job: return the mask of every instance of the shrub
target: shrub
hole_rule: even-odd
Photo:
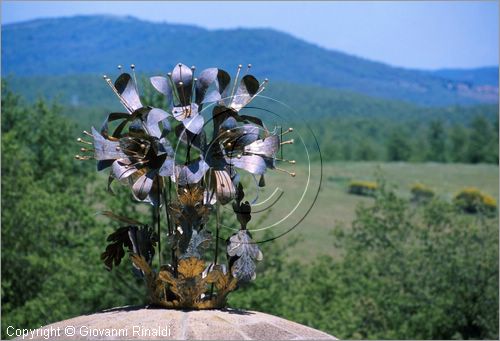
[[[464,211],[468,213],[486,213],[488,214],[495,213],[497,209],[497,203],[495,199],[491,196],[482,192],[478,189],[473,187],[465,188],[455,195],[454,201],[455,205]]]
[[[420,203],[424,203],[430,201],[435,195],[434,191],[429,187],[423,184],[419,183],[415,184],[411,187],[412,199],[410,199],[414,202]]]
[[[348,193],[358,195],[367,196],[371,196],[373,197],[378,188],[378,184],[374,182],[366,181],[353,181],[349,184],[348,189]]]

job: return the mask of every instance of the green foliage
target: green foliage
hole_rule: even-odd
[[[298,262],[290,262],[282,252],[282,248],[264,247],[264,252],[267,256],[257,279],[247,290],[236,293],[229,300],[234,307],[258,310],[281,316],[326,331],[343,339],[425,339],[498,338],[498,220],[459,214],[451,204],[436,199],[424,206],[410,206],[409,202],[382,188],[372,207],[358,206],[356,219],[351,229],[339,228],[335,235],[335,244],[342,256],[337,259],[323,257],[306,266]]]
[[[411,146],[409,142],[404,133],[399,130],[392,131],[392,133],[387,143],[387,157],[389,161],[408,161],[412,153]]]
[[[435,120],[430,122],[428,130],[428,135],[429,151],[428,160],[432,161],[441,162],[446,161],[446,134],[443,122],[440,120]]]
[[[495,131],[498,131],[498,123],[496,127],[483,116],[477,116],[472,121],[467,153],[468,161],[472,163],[489,162],[494,163],[498,163],[498,135],[495,136]]]
[[[86,165],[73,160],[73,156],[78,147],[75,142],[75,126],[58,114],[58,106],[49,106],[41,101],[29,107],[2,85],[2,227],[1,232],[2,254],[2,338],[6,337],[5,328],[10,325],[32,328],[65,318],[114,306],[141,302],[142,295],[136,293],[138,286],[134,282],[124,285],[120,280],[123,271],[110,274],[104,270],[99,258],[101,250],[96,245],[102,245],[106,235],[106,227],[96,219],[92,199],[88,194],[86,186],[95,178],[89,170],[90,164]]]

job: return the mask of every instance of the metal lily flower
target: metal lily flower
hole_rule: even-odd
[[[174,151],[167,139],[162,134],[170,129],[167,118],[171,115],[161,109],[142,105],[138,92],[136,83],[128,73],[122,73],[113,85],[109,78],[105,76],[106,80],[120,100],[128,113],[113,113],[109,114],[99,133],[93,126],[91,133],[83,132],[94,140],[90,143],[94,149],[81,148],[82,152],[93,152],[93,157],[98,161],[97,166],[98,171],[111,167],[111,172],[108,182],[108,189],[114,179],[128,182],[131,186],[133,195],[137,200],[149,202],[158,206],[161,202],[160,196],[162,183],[161,176],[171,176],[174,169]],[[113,121],[121,121],[111,136],[108,131],[108,124]],[[163,131],[158,127],[161,121],[163,126]],[[88,156],[77,156],[77,158],[88,158]],[[82,138],[78,142],[87,143]],[[128,125],[128,132],[123,132]]]
[[[244,75],[238,83],[241,68],[240,64],[232,90],[229,85],[230,78],[226,71],[215,69],[209,69],[202,72],[201,77],[203,86],[199,93],[205,93],[205,88],[209,88],[211,84],[215,83],[211,93],[207,98],[216,103],[212,111],[213,133],[212,140],[207,144],[204,131],[195,132],[188,128],[175,130],[181,141],[201,151],[201,157],[188,165],[177,167],[177,175],[181,185],[199,183],[206,174],[207,190],[209,201],[213,203],[214,199],[223,204],[230,202],[235,196],[235,186],[240,180],[234,168],[244,169],[253,175],[259,175],[263,184],[263,175],[268,168],[276,168],[275,161],[281,142],[276,130],[272,133],[267,129],[259,118],[247,115],[240,115],[239,112],[263,91],[268,81],[267,78],[261,85],[253,75]],[[293,143],[292,139],[284,143]],[[247,71],[251,68],[249,64]]]
[[[196,68],[178,64],[166,77],[158,76],[150,78],[151,85],[167,98],[166,110],[143,105],[139,93],[135,74],[122,73],[113,84],[108,76],[103,77],[127,111],[109,114],[99,131],[92,127],[91,132],[84,131],[93,141],[78,138],[78,142],[93,146],[80,148],[84,154],[75,156],[79,160],[96,159],[98,171],[111,167],[108,190],[115,179],[129,185],[135,200],[152,203],[157,230],[154,234],[152,228],[133,219],[106,212],[106,216],[126,224],[107,238],[110,243],[101,257],[109,269],[119,264],[127,248],[131,256],[135,273],[145,277],[151,303],[168,308],[219,308],[225,306],[227,294],[236,289],[238,284],[255,279],[255,261],[263,260],[262,253],[246,228],[251,218],[251,204],[246,200],[238,169],[260,178],[259,186],[264,186],[264,173],[269,169],[278,169],[295,177],[295,173],[276,167],[277,155],[281,145],[293,143],[293,140],[281,141],[283,135],[292,131],[291,127],[280,135],[277,128],[270,132],[258,117],[239,113],[266,88],[267,79],[260,84],[254,76],[247,74],[240,78],[241,64],[232,83],[227,71],[216,68],[205,69],[196,76]],[[231,203],[240,226],[239,231],[226,239],[227,267],[218,260],[220,234],[219,207]],[[163,265],[161,248],[162,231],[160,206],[165,202],[166,234],[171,253],[170,263]],[[186,146],[185,162],[176,162],[175,151],[167,138],[175,138]],[[203,112],[211,112],[212,136],[208,142]],[[214,241],[214,260],[206,266],[202,255]],[[210,232],[210,215],[216,211],[215,236]],[[159,256],[159,270],[151,269],[154,254]],[[109,129],[111,123],[116,126],[111,134]],[[178,199],[171,199],[172,193]]]

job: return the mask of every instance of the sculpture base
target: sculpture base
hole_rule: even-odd
[[[215,310],[189,311],[158,309],[147,309],[143,307],[124,307],[116,308],[90,315],[84,315],[52,324],[33,331],[33,339],[44,340],[48,338],[53,339],[161,339],[184,340],[237,340],[241,339],[264,340],[319,339],[337,339],[323,332],[275,316],[257,312],[231,309]],[[25,336],[31,338],[32,334]]]

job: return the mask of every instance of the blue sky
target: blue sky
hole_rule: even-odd
[[[338,50],[366,58],[402,67],[431,69],[442,68],[465,68],[498,65],[499,57],[499,34],[498,1],[424,2],[395,1],[345,2],[172,2],[105,1],[101,2],[47,1],[2,1],[2,24],[38,18],[90,14],[132,15],[145,20],[192,24],[212,29],[243,27],[260,27],[275,28],[326,48]]]

